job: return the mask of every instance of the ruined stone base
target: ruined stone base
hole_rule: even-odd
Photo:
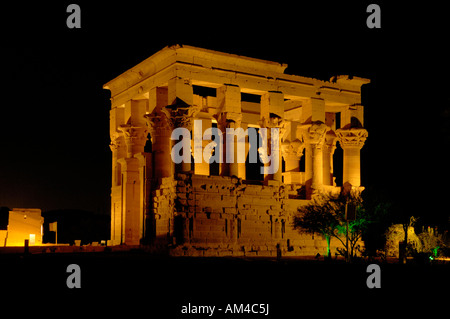
[[[206,176],[184,173],[172,178],[164,178],[157,190],[153,190],[154,234],[152,246],[163,247],[170,255],[179,256],[253,256],[276,257],[279,252],[284,256],[314,256],[327,254],[327,243],[323,235],[303,233],[293,228],[293,221],[299,207],[308,204],[308,200],[291,198],[296,194],[295,185],[286,185],[273,181],[268,183],[250,184],[236,177],[216,176]],[[334,256],[341,244],[337,239],[332,238],[330,252]]]
[[[249,245],[227,244],[204,244],[199,243],[195,244],[185,244],[173,247],[168,250],[168,253],[173,256],[188,256],[211,257],[225,256],[236,257],[277,257],[278,252],[276,244]],[[319,253],[322,257],[327,255],[327,247],[326,240],[322,239],[310,239],[308,240],[304,240],[294,241],[295,246],[287,246],[286,243],[280,245],[281,256],[315,256]],[[335,256],[338,247],[342,248],[336,240],[335,246],[332,239],[331,252],[332,256]]]

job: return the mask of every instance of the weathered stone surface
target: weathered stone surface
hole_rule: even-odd
[[[111,91],[110,129],[112,158],[111,218],[111,245],[136,245],[143,244],[166,249],[170,246],[171,254],[197,256],[277,256],[277,244],[285,255],[313,255],[326,252],[326,241],[320,236],[300,233],[292,228],[293,217],[298,207],[306,204],[317,191],[338,192],[342,189],[335,185],[333,171],[333,155],[337,140],[344,150],[343,167],[343,189],[360,189],[360,150],[368,135],[363,126],[363,107],[361,103],[361,85],[370,82],[365,79],[338,75],[335,81],[329,82],[283,73],[288,65],[186,46],[177,45],[165,48],[106,84],[104,88]],[[200,151],[208,158],[199,162],[174,164],[170,153],[176,141],[170,140],[173,130],[179,127],[204,134],[209,128],[218,127],[223,135],[214,138],[215,149],[207,148],[213,140],[191,135],[191,158]],[[249,137],[243,137],[244,153],[237,155],[239,148],[223,141],[223,150],[216,143],[230,135],[226,129],[245,130],[255,128],[277,129],[280,147],[277,151],[269,142],[266,153],[260,153],[261,145],[252,145]],[[264,159],[275,154],[280,156],[276,172],[260,171],[263,165],[249,166],[250,151],[255,147]],[[224,161],[229,150],[235,152],[234,161],[212,164],[208,162],[214,156]],[[242,92],[259,96],[260,102],[244,102]],[[259,181],[247,179],[253,171],[263,175]],[[336,125],[336,113],[341,113],[341,128]],[[200,93],[202,86],[216,94]],[[334,253],[339,241],[333,240],[331,247]],[[241,154],[247,163],[236,163]],[[300,160],[304,161],[304,171],[300,171]]]

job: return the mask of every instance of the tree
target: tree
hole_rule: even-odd
[[[362,194],[364,205],[364,217],[370,221],[366,226],[363,232],[362,239],[364,242],[365,252],[369,257],[373,257],[377,256],[377,252],[385,249],[386,241],[386,232],[392,224],[392,218],[395,208],[392,202],[386,194],[378,189],[368,188]]]
[[[331,258],[330,246],[331,238],[333,237],[339,240],[344,248],[339,250],[342,255],[347,256],[347,253],[351,259],[356,253],[357,243],[361,238],[363,231],[369,222],[364,216],[364,211],[362,208],[362,201],[361,196],[357,193],[350,192],[346,194],[343,193],[335,194],[322,193],[315,195],[310,204],[300,207],[297,214],[294,218],[293,227],[299,230],[314,234],[319,233],[323,235],[327,242],[327,256]],[[346,207],[349,203],[356,207],[356,216],[354,220],[348,221],[346,218]],[[345,237],[348,229],[348,245]]]

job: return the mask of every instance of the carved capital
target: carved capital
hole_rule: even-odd
[[[111,136],[111,141],[109,146],[110,146],[111,151],[116,152],[118,151],[123,144],[123,138],[122,138],[120,133],[116,133],[112,135]]]
[[[124,137],[125,137],[125,141],[127,144],[142,140],[145,142],[147,134],[147,127],[143,126],[141,127],[133,126],[130,124],[126,124],[118,126],[118,130],[122,132]]]
[[[154,135],[160,135],[164,131],[172,131],[174,126],[171,116],[170,111],[164,108],[161,108],[157,110],[156,109],[151,113],[143,115],[146,119],[148,128],[153,139]]]
[[[124,137],[127,148],[127,156],[130,157],[134,154],[142,152],[146,142],[147,138],[147,132],[148,130],[146,126],[141,127],[133,126],[130,124],[119,125],[118,130],[122,132]]]
[[[307,143],[315,147],[322,147],[325,141],[326,133],[329,129],[328,126],[321,122],[318,122],[310,124],[302,125],[302,137],[305,143]]]
[[[302,158],[303,151],[305,147],[304,143],[303,143],[297,139],[292,142],[286,141],[281,143],[281,150],[283,158],[287,159],[290,158],[295,158],[300,160],[301,156]]]
[[[226,112],[221,112],[214,115],[214,118],[216,118],[218,125],[218,126],[223,132],[227,128],[237,128],[241,126],[242,117],[242,113]]]
[[[187,128],[190,132],[193,126],[194,120],[197,115],[201,110],[201,106],[195,105],[171,105],[166,108],[170,114],[174,127],[182,127]]]
[[[286,124],[285,120],[281,118],[276,116],[274,116],[267,118],[268,117],[263,117],[259,120],[259,124],[261,128],[267,128],[268,130],[268,136],[270,137],[271,132],[270,128],[279,128],[278,133],[280,138],[285,134],[286,128]]]
[[[264,128],[276,128],[274,127],[280,128],[280,129],[285,127],[285,122],[282,118],[275,116],[271,116],[273,117],[262,117],[259,121],[260,126]]]
[[[366,129],[362,128],[352,128],[348,129],[338,129],[336,132],[337,137],[342,148],[362,148],[368,136],[368,133]]]

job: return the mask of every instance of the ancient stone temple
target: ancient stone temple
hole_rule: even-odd
[[[283,73],[288,65],[182,45],[177,45],[164,48],[103,86],[111,92],[110,128],[112,159],[111,217],[111,245],[143,245],[169,250],[172,254],[191,255],[247,255],[270,256],[276,254],[277,246],[286,254],[299,255],[325,254],[326,242],[320,235],[303,234],[292,228],[292,219],[299,206],[304,205],[318,192],[339,192],[343,189],[361,190],[360,167],[360,151],[368,134],[364,128],[363,109],[361,102],[361,86],[370,80],[348,76],[335,76],[329,82]],[[342,163],[342,183],[335,185],[334,162]],[[334,153],[338,143],[343,150],[341,159],[337,162]],[[172,135],[177,128],[185,128],[183,137]],[[174,148],[182,142],[189,146],[175,152]],[[181,162],[174,161],[174,153],[184,158]],[[260,138],[265,131],[267,139]]]

